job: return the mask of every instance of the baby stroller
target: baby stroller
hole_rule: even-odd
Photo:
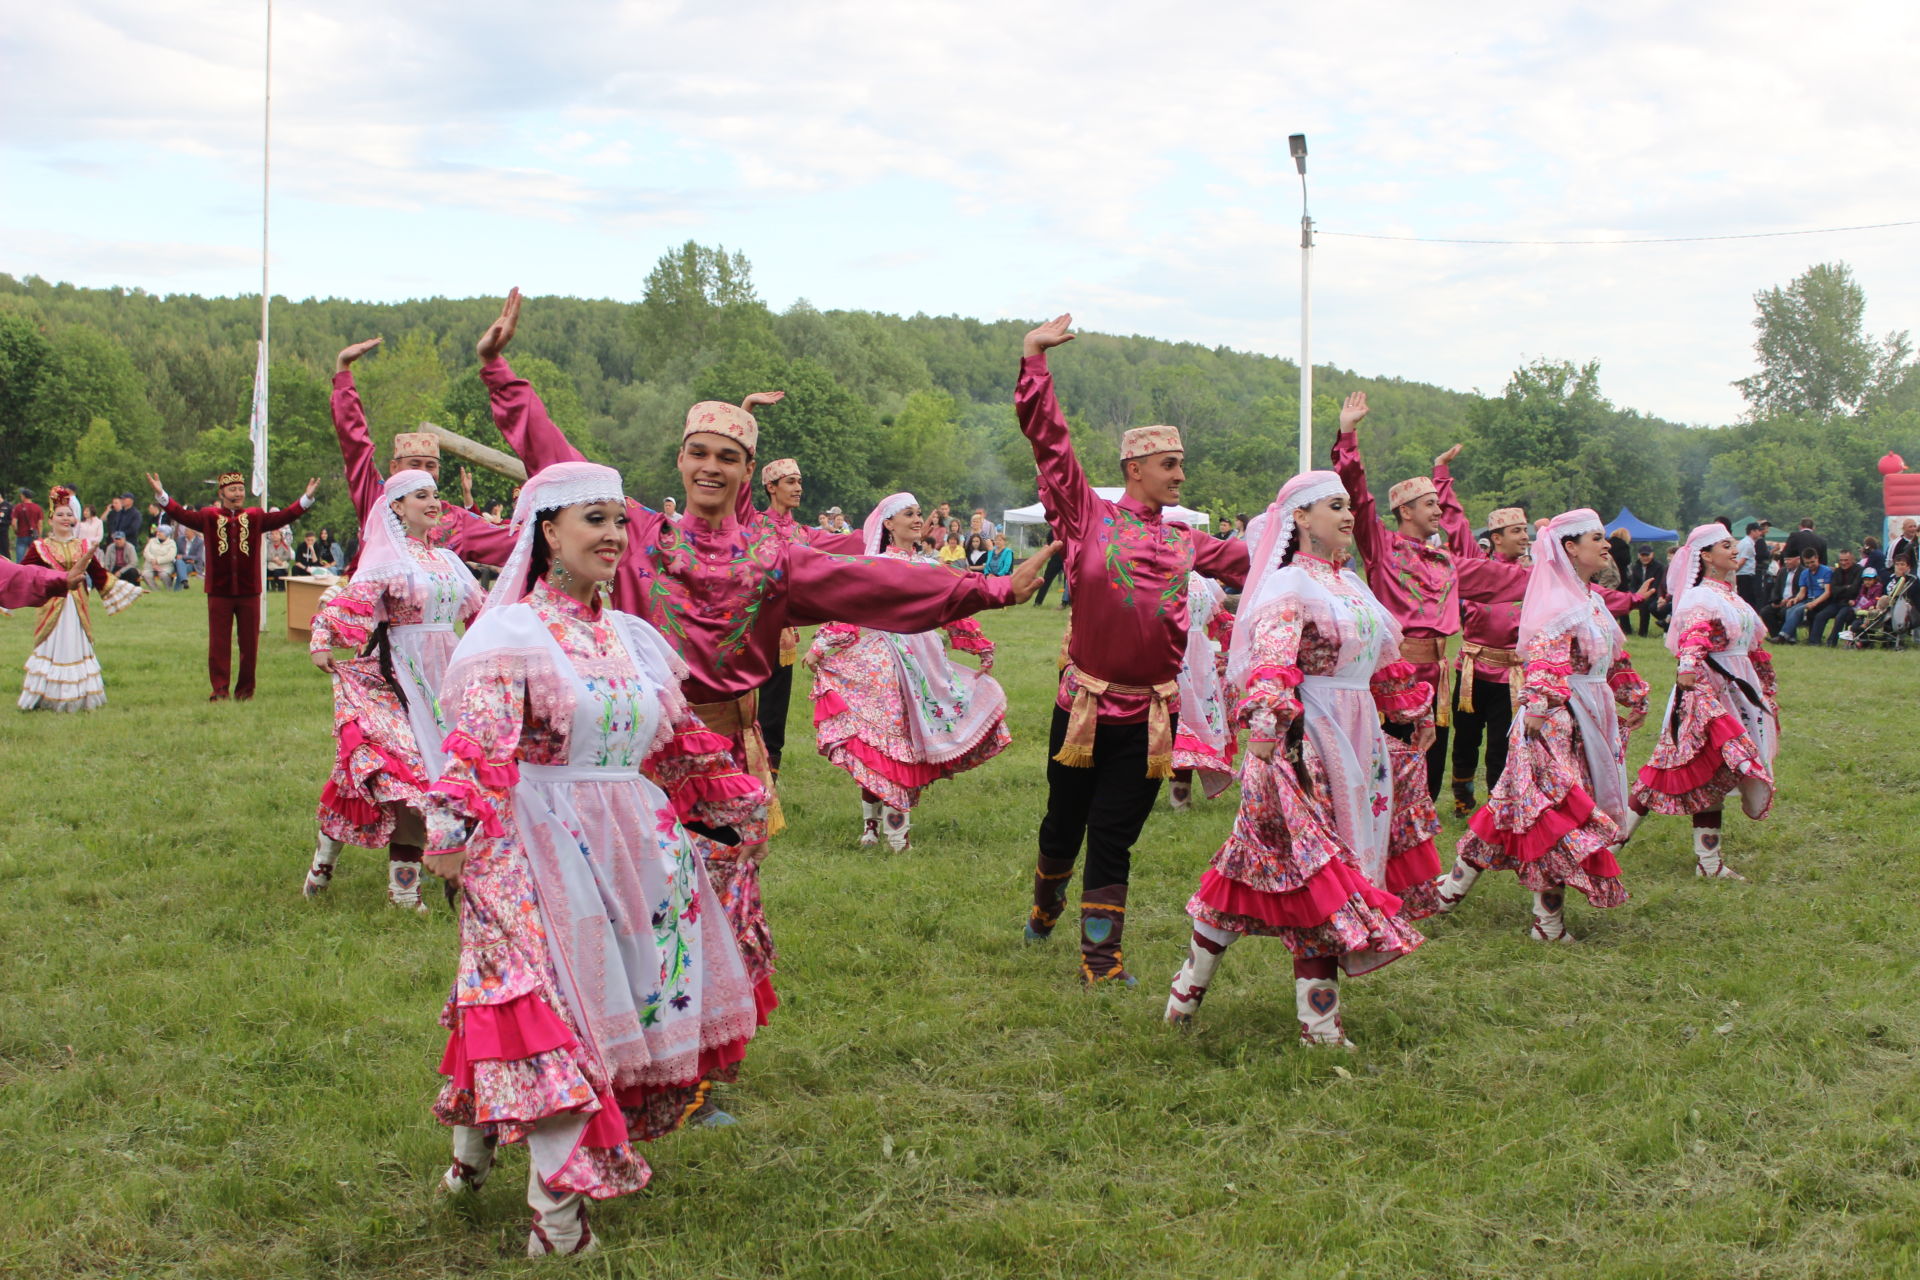
[[[1848,629],[1840,633],[1839,642],[1853,649],[1883,647],[1897,650],[1915,644],[1915,631],[1920,629],[1920,581],[1911,574],[1893,578],[1879,601],[1869,609],[1860,613]]]

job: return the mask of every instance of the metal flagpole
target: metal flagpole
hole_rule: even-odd
[[[1313,223],[1307,211],[1306,164],[1307,147],[1304,133],[1289,137],[1289,148],[1300,177],[1302,189],[1300,335],[1298,472],[1311,470],[1312,434],[1312,368],[1310,350],[1310,268],[1313,239]]]
[[[260,332],[252,408],[252,430],[254,454],[254,484],[262,509],[269,509],[267,415],[270,303],[269,265],[271,121],[272,0],[266,0],[263,114],[261,305]],[[267,557],[264,544],[259,549],[263,599],[265,594]],[[268,628],[267,612],[264,607],[260,612],[260,628],[264,634]]]

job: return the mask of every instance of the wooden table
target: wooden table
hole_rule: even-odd
[[[305,642],[310,638],[312,616],[317,610],[322,594],[338,582],[337,578],[288,577],[285,581],[285,593],[287,604],[287,637],[289,641]]]

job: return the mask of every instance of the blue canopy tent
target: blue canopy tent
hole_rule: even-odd
[[[1610,537],[1615,529],[1625,528],[1631,541],[1661,541],[1670,542],[1677,541],[1679,537],[1678,531],[1654,526],[1639,519],[1628,509],[1623,506],[1617,516],[1606,524],[1606,530]]]

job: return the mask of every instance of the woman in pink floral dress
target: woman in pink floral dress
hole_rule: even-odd
[[[626,547],[627,519],[619,474],[588,462],[550,465],[528,481],[516,507],[519,539],[482,614],[454,653],[443,696],[453,727],[445,742],[446,766],[428,791],[429,870],[457,882],[460,946],[457,975],[441,1021],[449,1030],[437,1116],[455,1128],[454,1162],[444,1178],[449,1191],[475,1190],[489,1175],[496,1141],[525,1142],[531,1151],[529,1254],[582,1252],[593,1247],[583,1203],[641,1189],[651,1174],[634,1143],[673,1130],[701,1105],[711,1081],[728,1076],[759,1024],[756,997],[720,903],[683,823],[721,839],[765,801],[763,787],[734,764],[727,740],[701,726],[679,691],[685,668],[666,641],[645,621],[602,605],[600,594]]]
[[[1210,578],[1197,573],[1188,574],[1189,619],[1186,654],[1178,676],[1180,702],[1173,745],[1170,802],[1175,810],[1186,810],[1191,804],[1193,774],[1199,773],[1204,794],[1209,800],[1223,794],[1232,780],[1238,738],[1229,713],[1229,697],[1225,676],[1225,656],[1232,637],[1233,615],[1227,610],[1224,590]]]
[[[1414,950],[1423,940],[1410,922],[1430,909],[1430,879],[1439,869],[1431,838],[1440,826],[1425,787],[1424,752],[1432,737],[1431,692],[1400,659],[1398,627],[1354,573],[1338,566],[1352,544],[1353,518],[1344,486],[1335,473],[1315,470],[1290,479],[1250,534],[1256,548],[1230,650],[1228,681],[1238,700],[1233,717],[1250,731],[1235,825],[1186,909],[1194,922],[1187,960],[1174,979],[1166,1011],[1168,1022],[1186,1022],[1196,1013],[1224,949],[1242,935],[1275,936],[1293,953],[1300,1038],[1304,1043],[1346,1046],[1337,975],[1366,973]],[[1380,727],[1380,713],[1417,726],[1411,746],[1391,740]]]
[[[819,753],[851,775],[861,789],[863,826],[859,844],[871,847],[883,836],[892,850],[910,849],[911,810],[931,783],[981,765],[1004,749],[1010,740],[1005,723],[1006,696],[990,675],[995,648],[970,617],[943,627],[951,647],[979,658],[979,672],[950,661],[938,633],[896,634],[836,621],[820,628],[805,660],[816,672],[812,693]],[[865,553],[933,561],[913,551],[926,526],[914,496],[896,492],[875,507],[864,524]]]
[[[388,902],[424,914],[420,893],[420,862],[425,833],[420,817],[424,790],[443,764],[440,745],[448,727],[442,719],[439,690],[457,641],[454,626],[470,621],[479,610],[483,591],[453,550],[428,546],[427,538],[443,512],[435,479],[423,470],[403,470],[390,477],[362,529],[362,553],[350,585],[325,600],[312,619],[310,652],[315,665],[332,673],[338,747],[334,767],[319,804],[319,837],[302,892],[311,898],[327,888],[342,844],[389,848]],[[351,648],[353,656],[336,660],[334,648]]]
[[[1778,747],[1778,711],[1771,655],[1761,645],[1767,630],[1759,617],[1733,588],[1739,554],[1732,533],[1720,524],[1698,526],[1671,560],[1667,587],[1674,605],[1665,643],[1678,659],[1678,675],[1651,761],[1638,772],[1624,831],[1629,836],[1646,812],[1691,815],[1697,876],[1741,881],[1745,879],[1722,860],[1721,835],[1725,797],[1738,790],[1745,815],[1759,821],[1770,809],[1774,795],[1773,763]]]
[[[1648,687],[1632,667],[1621,630],[1589,584],[1611,556],[1601,522],[1593,510],[1579,509],[1554,517],[1538,535],[1519,626],[1519,650],[1524,672],[1519,717],[1513,723],[1508,765],[1486,804],[1471,816],[1450,874],[1440,885],[1440,911],[1451,911],[1487,869],[1512,870],[1533,894],[1532,938],[1545,942],[1571,942],[1563,916],[1565,887],[1577,888],[1595,908],[1612,908],[1627,901],[1614,852],[1628,808],[1624,760],[1630,732],[1646,718]]]

